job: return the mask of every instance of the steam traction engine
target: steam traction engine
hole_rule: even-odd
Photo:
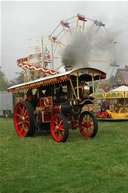
[[[93,97],[91,96],[92,90],[89,86],[89,82],[105,78],[106,74],[99,70],[91,68],[78,68],[80,69],[75,69],[63,73],[45,77],[35,80],[14,86],[11,87],[7,90],[10,92],[17,92],[23,90],[27,91],[25,99],[16,104],[14,112],[14,124],[17,134],[22,137],[31,136],[35,135],[35,130],[39,128],[42,129],[50,130],[52,136],[55,141],[60,142],[65,142],[69,134],[69,128],[74,129],[79,128],[81,133],[84,137],[89,137],[93,138],[96,134],[98,129],[98,124],[96,118],[92,112],[82,110],[85,105],[93,103]]]

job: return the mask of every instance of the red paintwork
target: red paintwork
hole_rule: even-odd
[[[26,136],[28,131],[29,125],[30,124],[29,121],[29,117],[28,112],[26,108],[23,104],[24,103],[18,103],[15,108],[14,113],[14,123],[17,134],[22,137]]]
[[[81,134],[85,137],[90,137],[92,134],[94,130],[94,122],[92,118],[88,113],[88,115],[83,113],[82,114],[80,117],[79,124]]]
[[[98,112],[97,114],[97,118],[110,118],[109,114],[106,112]]]
[[[47,73],[53,75],[54,74],[56,74],[59,73],[54,70],[50,70],[45,68],[40,67],[42,66],[37,66],[31,65],[27,63],[24,62],[28,62],[33,58],[38,57],[42,57],[42,53],[36,53],[38,54],[34,54],[27,56],[29,57],[22,58],[17,60],[17,65],[20,67],[28,69],[28,68],[32,70],[36,70]]]
[[[39,99],[39,106],[42,107],[48,107],[53,106],[53,101],[51,96],[47,96],[49,97],[43,97]]]
[[[55,141],[59,142],[63,140],[64,132],[64,125],[63,120],[59,115],[58,117],[57,115],[53,117],[51,121],[51,126],[50,126],[52,137],[53,137]]]
[[[78,128],[79,127],[78,120],[75,120],[77,119],[73,116],[69,116],[68,119],[69,122],[70,120],[70,124],[69,127],[74,130]]]
[[[61,113],[61,105],[56,105],[55,107],[54,105],[53,113]]]
[[[50,122],[52,118],[52,112],[48,112],[44,111],[46,112],[42,112],[42,122],[46,123],[44,122]]]

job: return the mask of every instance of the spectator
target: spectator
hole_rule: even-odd
[[[105,112],[108,108],[109,110],[109,101],[107,100],[103,100],[101,107],[101,112]]]

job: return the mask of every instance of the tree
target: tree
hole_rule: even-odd
[[[24,71],[20,72],[15,73],[18,75],[16,79],[15,80],[16,84],[19,84],[24,82]]]
[[[6,91],[9,86],[8,80],[6,79],[5,75],[1,70],[0,72],[0,91]]]
[[[10,86],[22,83],[24,82],[24,72],[23,71],[21,72],[17,72],[15,73],[19,75],[14,79],[10,81]]]
[[[110,88],[112,88],[114,84],[114,79],[116,78],[112,75],[109,79],[108,81],[109,81]]]

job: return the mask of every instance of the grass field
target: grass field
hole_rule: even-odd
[[[99,122],[99,130],[97,136],[92,139],[87,139],[82,136],[78,130],[74,131],[70,130],[70,134],[66,143],[58,143],[53,140],[51,136],[45,132],[38,132],[35,137],[25,138],[18,137],[14,129],[13,120],[0,118],[0,193],[59,193],[57,192],[66,193],[128,193],[128,122]]]

